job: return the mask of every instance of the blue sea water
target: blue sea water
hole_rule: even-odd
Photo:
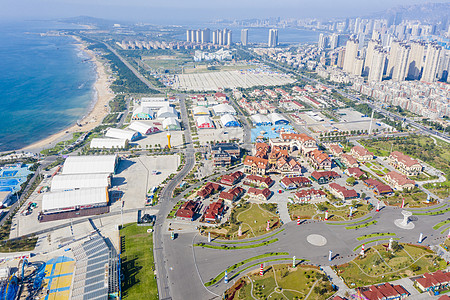
[[[93,88],[96,78],[95,66],[88,56],[79,50],[74,39],[66,36],[40,36],[39,33],[54,29],[67,29],[75,27],[55,22],[28,21],[17,23],[8,23],[0,22],[0,151],[19,149],[56,133],[73,124],[84,116],[95,98],[95,92]]]

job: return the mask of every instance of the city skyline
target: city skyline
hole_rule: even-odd
[[[275,3],[268,1],[259,2],[256,7],[252,1],[230,1],[226,3],[212,5],[204,0],[186,1],[175,0],[159,3],[136,0],[129,1],[125,4],[119,0],[111,1],[102,0],[95,3],[86,0],[78,1],[67,0],[63,1],[46,0],[42,1],[36,1],[26,0],[19,3],[11,0],[5,0],[0,15],[3,20],[21,20],[31,18],[58,18],[73,17],[81,15],[87,15],[95,17],[125,21],[152,22],[164,24],[175,24],[225,19],[267,18],[276,16],[284,18],[340,18],[371,15],[397,6],[406,5],[425,4],[420,0],[366,1],[344,0],[337,3],[333,1],[323,0],[313,2],[285,0]],[[448,3],[448,1],[441,1],[437,0],[432,3]]]

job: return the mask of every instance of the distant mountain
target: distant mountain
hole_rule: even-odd
[[[378,18],[382,17],[386,18],[392,18],[396,17],[405,20],[417,19],[417,20],[434,23],[445,20],[448,20],[450,12],[450,2],[445,3],[427,3],[404,6],[400,6],[394,7],[385,11],[381,12],[371,15],[371,17]]]
[[[75,17],[59,19],[57,20],[60,22],[69,23],[73,24],[84,25],[88,25],[93,26],[99,28],[111,27],[116,23],[121,23],[121,22],[110,20],[98,18],[87,16],[79,16]]]

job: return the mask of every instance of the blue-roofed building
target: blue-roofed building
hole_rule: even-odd
[[[229,114],[227,114],[222,116],[221,116],[220,120],[223,126],[226,127],[240,127],[240,124],[234,116]]]

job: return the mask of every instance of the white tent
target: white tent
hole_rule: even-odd
[[[216,105],[213,107],[214,113],[215,115],[220,116],[225,114],[229,114],[236,115],[236,111],[235,110],[231,105],[227,104],[218,104],[220,105]]]
[[[159,130],[159,129],[151,124],[147,124],[142,122],[133,122],[127,127],[130,129],[138,132],[142,134],[142,135],[146,135],[160,131]]]
[[[118,155],[99,155],[95,156],[91,155],[92,156],[68,156],[64,164],[62,174],[76,174],[99,173],[105,173],[112,174],[115,172],[116,166],[118,159]]]
[[[274,125],[289,124],[289,122],[285,117],[280,114],[276,113],[272,113],[268,115],[268,116]]]
[[[110,186],[110,175],[106,173],[99,173],[95,174],[80,174],[58,175],[54,176],[51,183],[51,191],[59,191],[75,189],[94,188],[102,187],[106,188]]]
[[[108,149],[113,149],[111,148],[120,149],[126,148],[128,144],[128,140],[124,139],[108,138],[93,138],[90,144],[90,148],[94,149],[98,148],[99,149],[104,149],[102,148]]]
[[[181,130],[181,127],[179,122],[177,119],[172,117],[173,118],[167,118],[163,120],[162,125],[164,130]]]
[[[178,116],[178,114],[174,107],[168,106],[164,106],[160,108],[157,113],[157,118],[159,119],[163,119],[171,117],[177,118]]]
[[[203,106],[197,106],[193,108],[193,111],[194,115],[205,115],[209,116],[210,114],[209,110],[207,110],[209,109]]]
[[[133,141],[141,137],[141,134],[138,132],[129,130],[125,130],[116,128],[108,128],[106,133],[105,136],[106,137],[118,139],[125,139],[131,141]]]
[[[42,200],[42,211],[44,214],[49,213],[56,213],[58,212],[75,210],[106,206],[109,200],[108,194],[108,190],[105,188],[99,187],[101,188],[93,188],[65,191],[45,193]]]
[[[256,115],[252,115],[251,118],[254,124],[258,126],[261,125],[272,125],[272,124],[271,120],[265,115],[257,114]]]
[[[201,116],[196,119],[196,123],[198,128],[214,128],[213,122],[212,121],[210,117],[205,116]]]
[[[226,114],[222,116],[221,115],[220,120],[221,122],[224,127],[239,127],[240,125],[236,118],[232,115],[228,114]]]

